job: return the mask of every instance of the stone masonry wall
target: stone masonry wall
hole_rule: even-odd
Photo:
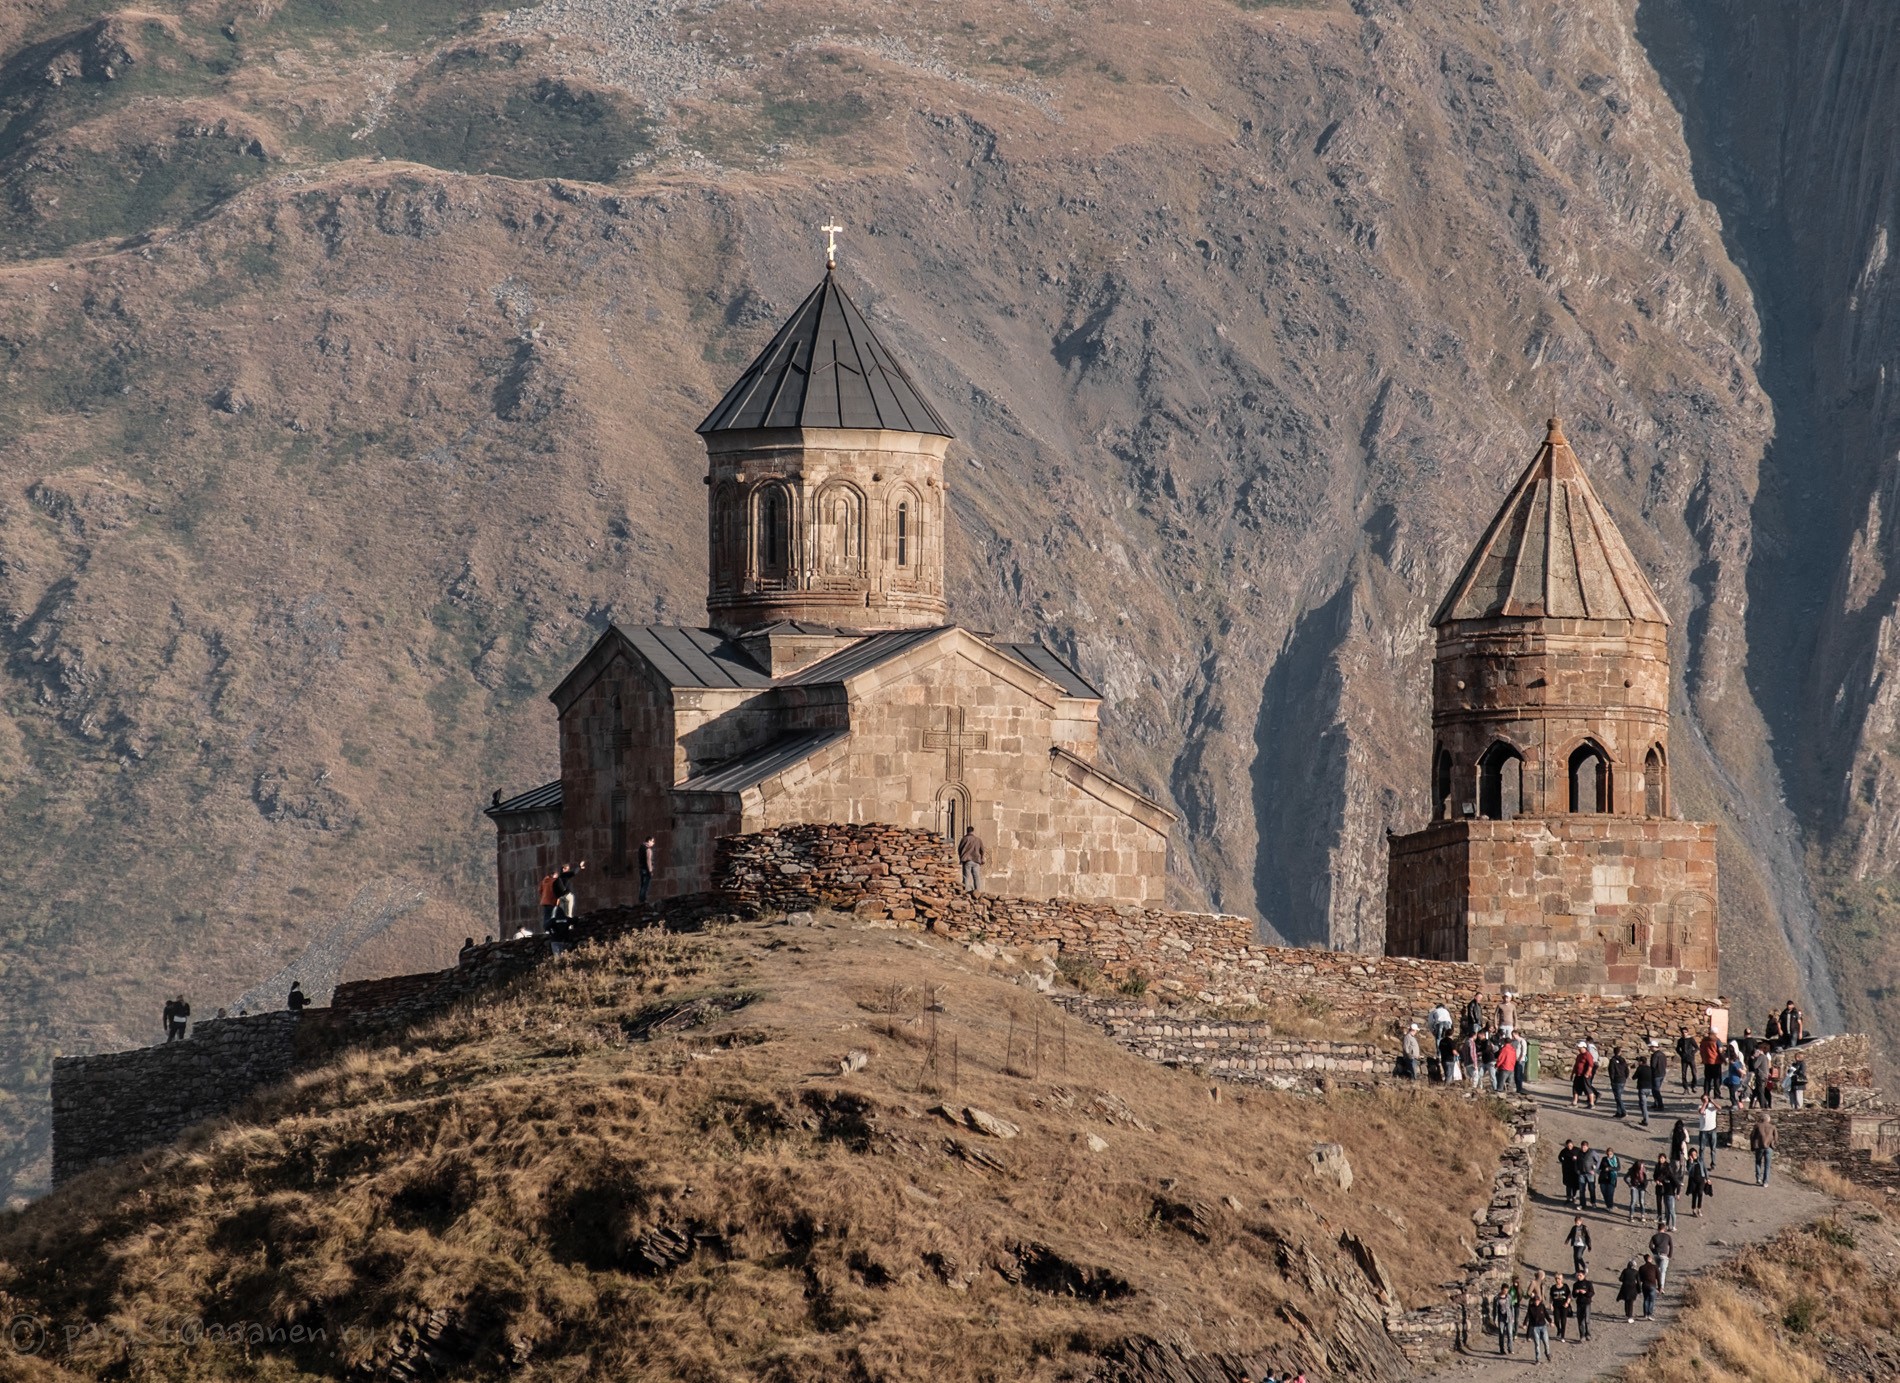
[[[1313,1088],[1321,1079],[1364,1085],[1395,1075],[1395,1046],[1364,1042],[1323,1041],[1274,1035],[1270,1023],[1186,1018],[1150,1007],[1122,1004],[1079,996],[1052,996],[1061,1007],[1104,1031],[1121,1046],[1157,1064],[1200,1069],[1227,1080],[1289,1090]]]

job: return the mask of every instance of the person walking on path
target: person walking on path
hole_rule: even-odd
[[[300,1015],[308,1005],[308,998],[302,990],[300,982],[293,981],[287,997],[287,1009],[294,1014]]]
[[[1526,1094],[1526,1085],[1529,1060],[1529,1042],[1521,1031],[1513,1032],[1510,1040],[1514,1050],[1514,1065],[1513,1070],[1514,1090],[1517,1095],[1522,1096]]]
[[[1564,1243],[1571,1248],[1573,1259],[1573,1272],[1583,1272],[1587,1270],[1587,1257],[1591,1248],[1591,1238],[1588,1228],[1584,1223],[1582,1215],[1578,1213],[1573,1220],[1573,1224],[1566,1234]]]
[[[1549,1293],[1549,1303],[1558,1341],[1564,1341],[1571,1312],[1572,1300],[1571,1289],[1562,1274],[1557,1274],[1551,1285]]]
[[[1720,1088],[1722,1057],[1722,1045],[1712,1028],[1701,1038],[1700,1053],[1703,1070],[1703,1094],[1711,1099],[1718,1095]]]
[[[1580,1103],[1589,1108],[1589,1086],[1592,1070],[1587,1044],[1579,1041],[1573,1063],[1571,1107],[1578,1107]]]
[[[1664,1091],[1667,1085],[1668,1057],[1659,1040],[1652,1038],[1649,1042],[1649,1050],[1648,1058],[1651,1069],[1651,1092],[1658,1114],[1664,1112]]]
[[[1785,1048],[1797,1046],[1805,1040],[1805,1033],[1803,1016],[1794,999],[1790,998],[1782,1010],[1781,1017],[1782,1041]]]
[[[1630,1065],[1623,1055],[1620,1046],[1613,1046],[1609,1063],[1608,1073],[1615,1109],[1614,1117],[1620,1119],[1626,1118],[1625,1090],[1630,1076]]]
[[[982,870],[986,862],[986,850],[982,838],[977,835],[974,825],[966,826],[965,832],[957,847],[957,856],[961,866],[963,884],[967,891],[974,893],[981,891]]]
[[[1533,1364],[1551,1362],[1549,1333],[1550,1309],[1540,1298],[1533,1295],[1526,1308],[1525,1319],[1528,1333],[1533,1345]]]
[[[1789,1095],[1791,1108],[1798,1110],[1804,1108],[1805,1094],[1808,1084],[1808,1078],[1804,1060],[1798,1057],[1792,1062],[1788,1077]]]
[[[1632,1257],[1620,1273],[1617,1300],[1624,1305],[1626,1325],[1634,1322],[1635,1306],[1641,1295],[1642,1280],[1641,1273],[1636,1260]]]
[[[1409,1025],[1402,1042],[1401,1076],[1414,1081],[1418,1080],[1421,1049],[1418,1036],[1419,1025],[1415,1022]]]
[[[1758,1047],[1749,1061],[1750,1083],[1750,1104],[1755,1107],[1766,1107],[1766,1103],[1772,1067],[1772,1049],[1764,1043]]]
[[[1686,1166],[1686,1190],[1689,1197],[1691,1216],[1701,1217],[1703,1200],[1709,1184],[1708,1174],[1700,1159],[1699,1148],[1690,1150]]]
[[[1680,1067],[1680,1090],[1687,1095],[1695,1092],[1695,1069],[1699,1052],[1698,1045],[1685,1026],[1681,1026],[1675,1047]]]
[[[575,915],[575,901],[574,882],[576,875],[586,867],[586,861],[582,860],[576,865],[565,864],[556,879],[557,911],[562,914],[571,922]]]
[[[1754,1154],[1756,1182],[1758,1186],[1765,1187],[1769,1184],[1772,1166],[1772,1157],[1776,1136],[1771,1115],[1765,1112],[1758,1116],[1750,1135],[1750,1147]]]
[[[1621,1171],[1621,1163],[1613,1148],[1605,1147],[1599,1166],[1599,1182],[1602,1206],[1606,1211],[1613,1212],[1615,1208],[1617,1185]]]
[[[1703,1154],[1706,1173],[1713,1176],[1716,1165],[1717,1104],[1713,1095],[1703,1095],[1698,1114],[1699,1121],[1697,1137],[1697,1147]]]
[[[1583,1205],[1587,1208],[1596,1208],[1600,1189],[1599,1185],[1602,1161],[1601,1153],[1594,1149],[1586,1140],[1580,1147],[1579,1170]]]
[[[1498,1353],[1506,1356],[1514,1354],[1515,1332],[1514,1309],[1509,1285],[1500,1285],[1492,1304],[1498,1339]]]
[[[1558,1165],[1565,1192],[1565,1203],[1568,1208],[1577,1209],[1580,1202],[1580,1191],[1579,1152],[1572,1139],[1566,1139],[1563,1147],[1558,1154]]]
[[[1657,1224],[1672,1230],[1676,1227],[1676,1208],[1680,1185],[1680,1179],[1674,1164],[1659,1157],[1654,1173],[1654,1181],[1657,1206]]]
[[[1649,1243],[1649,1248],[1657,1269],[1658,1280],[1657,1287],[1658,1291],[1666,1291],[1668,1269],[1670,1260],[1673,1255],[1673,1235],[1668,1228],[1660,1228],[1652,1234]]]
[[[1653,1091],[1653,1072],[1646,1056],[1639,1054],[1634,1073],[1637,1102],[1642,1126],[1647,1127],[1649,1123],[1649,1108]]]
[[[1640,1157],[1635,1157],[1626,1179],[1629,1193],[1627,1222],[1635,1223],[1645,1219],[1646,1193],[1649,1183],[1646,1165]]]
[[[168,1006],[168,1034],[167,1041],[186,1039],[191,1009],[182,992]]]
[[[656,837],[649,835],[642,842],[639,853],[639,885],[638,902],[643,903],[647,902],[654,873],[655,861]]]
[[[1653,1255],[1646,1255],[1639,1271],[1644,1321],[1652,1321],[1656,1295],[1659,1289],[1659,1275]]]
[[[1578,1342],[1590,1340],[1591,1305],[1593,1301],[1595,1289],[1586,1272],[1575,1273],[1574,1285],[1571,1290],[1571,1299],[1576,1317]]]
[[[1682,1119],[1677,1119],[1672,1129],[1669,1150],[1669,1161],[1679,1164],[1682,1160],[1688,1144],[1688,1135],[1685,1123]]]

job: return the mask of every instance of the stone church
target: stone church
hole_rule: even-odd
[[[972,825],[986,844],[985,887],[1001,893],[1161,906],[1173,815],[1097,761],[1101,693],[1053,650],[972,631],[950,622],[944,575],[948,427],[874,332],[830,269],[698,428],[708,453],[708,625],[609,627],[551,695],[559,717],[560,779],[487,808],[498,830],[498,901],[504,934],[536,919],[535,882],[562,859],[588,860],[578,896],[584,909],[635,901],[641,843],[655,839],[654,899],[707,888],[717,838],[798,822],[881,822],[932,829],[953,841]]]
[[[1494,983],[1532,990],[1617,994],[1716,993],[1716,827],[1676,815],[1668,779],[1669,619],[1554,418],[1544,442],[1485,533],[1435,615],[1430,825],[1390,840],[1386,954],[1477,962]]]

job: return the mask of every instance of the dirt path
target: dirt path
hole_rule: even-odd
[[[1619,1184],[1619,1208],[1613,1215],[1599,1208],[1583,1212],[1594,1243],[1588,1266],[1597,1290],[1591,1341],[1578,1344],[1573,1324],[1566,1342],[1552,1341],[1554,1363],[1532,1367],[1530,1340],[1521,1337],[1512,1358],[1484,1355],[1459,1357],[1429,1378],[1475,1383],[1480,1380],[1532,1377],[1556,1383],[1600,1379],[1637,1358],[1675,1318],[1686,1278],[1789,1226],[1819,1216],[1831,1202],[1776,1170],[1767,1189],[1755,1187],[1750,1152],[1723,1148],[1717,1158],[1717,1189],[1698,1219],[1689,1214],[1686,1195],[1680,1199],[1668,1288],[1659,1299],[1654,1322],[1638,1322],[1627,1326],[1615,1297],[1617,1276],[1628,1259],[1645,1253],[1653,1226],[1627,1223],[1627,1194]],[[1607,1091],[1594,1112],[1569,1108],[1567,1081],[1534,1083],[1529,1089],[1539,1105],[1539,1137],[1520,1263],[1526,1283],[1537,1269],[1570,1271],[1572,1254],[1563,1241],[1574,1213],[1565,1208],[1556,1157],[1566,1138],[1613,1149],[1626,1161],[1633,1152],[1650,1161],[1665,1151],[1675,1118],[1682,1117],[1694,1133],[1694,1103],[1670,1089],[1667,1111],[1642,1129],[1631,1106],[1628,1119],[1617,1120]],[[1478,1348],[1496,1349],[1495,1336],[1479,1336]]]

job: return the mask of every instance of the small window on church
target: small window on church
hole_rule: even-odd
[[[1663,817],[1667,812],[1666,769],[1660,745],[1649,750],[1645,760],[1645,814],[1653,818]]]
[[[897,508],[896,515],[897,563],[900,567],[908,566],[909,544],[909,503],[900,503]]]
[[[1586,741],[1571,754],[1568,765],[1569,812],[1607,814],[1613,810],[1611,764],[1605,751],[1593,742]]]
[[[759,558],[763,575],[783,577],[788,567],[790,544],[790,518],[787,497],[782,487],[774,485],[766,490],[760,499],[759,508],[760,535]]]

